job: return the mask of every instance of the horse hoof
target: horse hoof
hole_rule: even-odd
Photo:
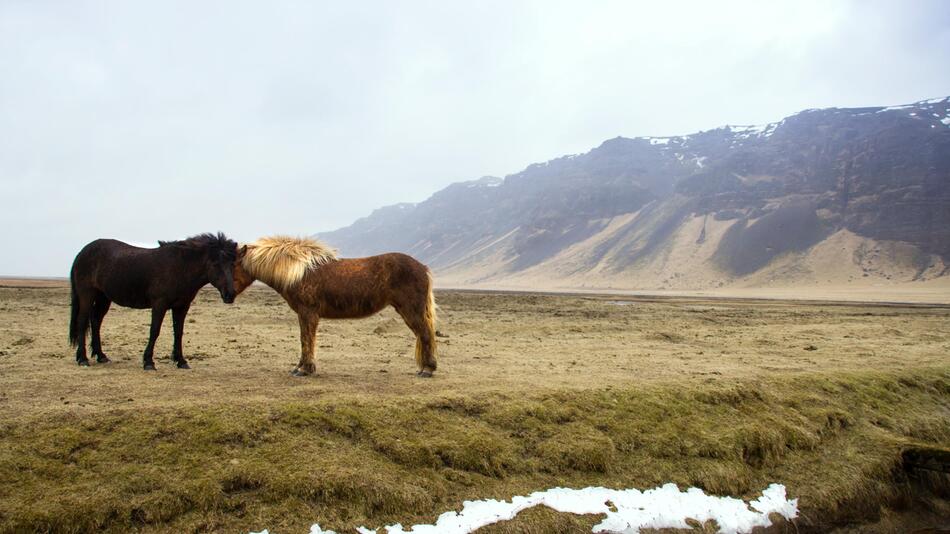
[[[97,363],[103,364],[107,363],[111,363],[111,361],[105,354],[97,356]]]
[[[427,370],[417,371],[417,376],[421,378],[431,378],[434,374],[430,371]]]
[[[176,366],[180,369],[191,369],[189,364],[185,361],[179,361]]]
[[[143,368],[146,371],[156,371],[156,367],[155,367],[154,363],[148,363],[150,364],[145,364]]]
[[[89,365],[90,365],[88,360],[78,360],[77,362],[78,366],[83,367],[89,367]]]
[[[298,369],[294,369],[291,373],[292,376],[297,377],[305,377],[310,375],[311,374],[306,372]]]

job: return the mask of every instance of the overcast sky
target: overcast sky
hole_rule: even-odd
[[[950,2],[801,1],[669,2],[440,1],[424,2],[56,2],[0,0],[0,275],[67,275],[74,254],[88,241],[107,236],[146,244],[219,229],[242,241],[273,233],[309,234],[341,227],[387,203],[420,201],[452,182],[517,172],[531,163],[588,150],[610,137],[683,134],[724,125],[769,123],[805,108],[900,104],[950,94]]]

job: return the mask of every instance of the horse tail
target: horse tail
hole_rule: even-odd
[[[437,318],[436,311],[437,307],[434,296],[433,287],[433,278],[430,270],[426,269],[427,289],[426,304],[423,317],[425,329],[428,335],[417,337],[416,348],[416,358],[418,362],[424,362],[433,372],[436,368],[436,323]],[[430,357],[425,358],[426,354]]]
[[[69,341],[71,346],[76,347],[80,344],[80,336],[84,333],[86,325],[79,325],[79,310],[80,306],[78,292],[76,286],[75,266],[70,273],[71,297],[71,312],[69,328]]]

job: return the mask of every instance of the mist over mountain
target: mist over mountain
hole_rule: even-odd
[[[443,284],[543,287],[685,288],[697,289],[733,285],[804,284],[926,280],[950,274],[950,97],[891,107],[809,109],[768,125],[731,126],[675,137],[614,138],[587,152],[531,165],[519,173],[452,184],[421,203],[385,206],[347,227],[317,235],[352,257],[391,251],[405,251],[431,266]]]

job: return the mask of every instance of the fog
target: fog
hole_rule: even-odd
[[[89,240],[107,236],[145,244],[218,229],[241,241],[276,232],[306,235],[343,226],[385,204],[420,201],[452,182],[517,172],[530,163],[586,151],[610,137],[683,134],[728,124],[763,124],[807,108],[900,104],[950,94],[950,2],[668,2],[380,2],[348,3],[34,2],[0,1],[0,244],[0,275],[65,276],[75,253]]]

